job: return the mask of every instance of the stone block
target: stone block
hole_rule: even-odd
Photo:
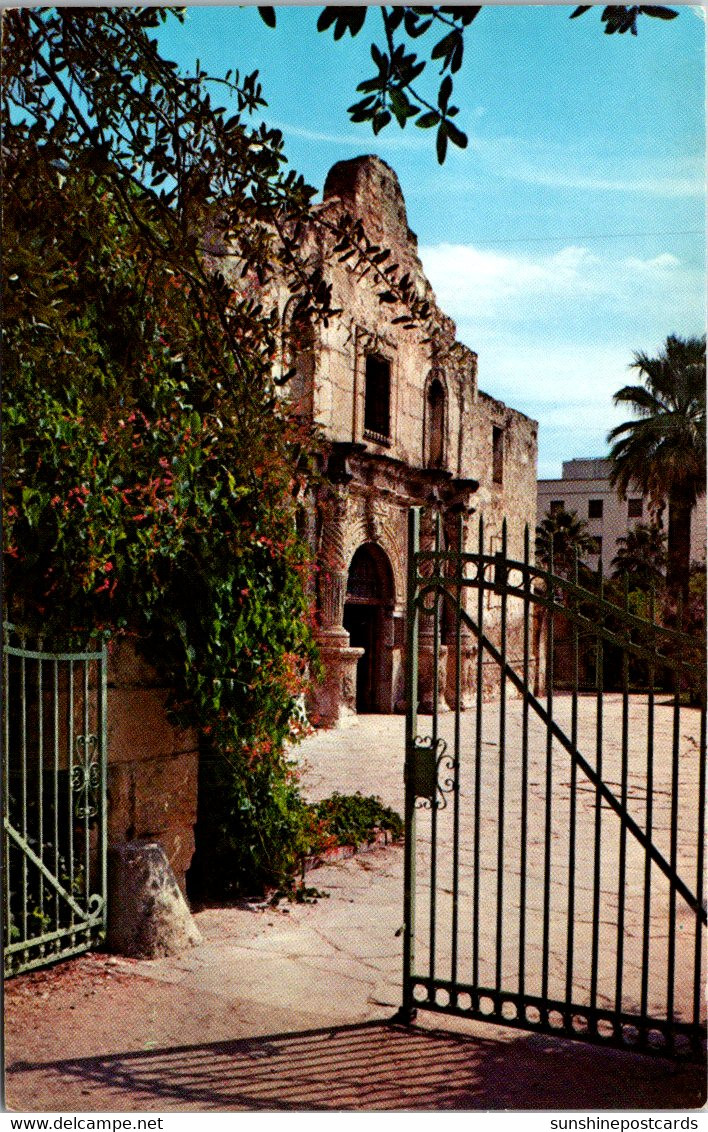
[[[180,885],[184,891],[185,876],[194,852],[194,828],[197,812],[198,753],[194,751],[167,758],[109,764],[108,779],[108,817],[109,843],[130,842],[137,838],[157,839],[162,844]]]
[[[192,731],[175,727],[168,719],[166,712],[168,693],[165,689],[153,688],[118,688],[108,689],[108,746],[110,763],[125,762],[168,756],[196,749],[197,744],[196,737]]]
[[[140,840],[108,848],[108,879],[109,889],[107,945],[110,950],[126,956],[149,958],[178,955],[201,942],[201,937],[178,885],[162,846],[155,842]]]

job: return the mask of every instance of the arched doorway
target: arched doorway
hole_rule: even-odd
[[[344,613],[344,627],[350,635],[350,646],[365,649],[357,664],[356,693],[356,708],[359,713],[391,711],[391,669],[392,613],[394,601],[394,587],[392,570],[386,553],[374,543],[364,543],[355,553],[350,564]]]

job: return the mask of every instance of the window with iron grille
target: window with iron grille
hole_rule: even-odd
[[[378,355],[373,354],[366,357],[364,433],[372,439],[386,441],[390,440],[390,362]]]
[[[590,519],[603,517],[603,499],[590,499],[588,503],[588,516]]]
[[[504,447],[504,430],[493,425],[493,435],[492,439],[493,443],[492,462],[492,479],[494,483],[499,484],[503,483]]]
[[[557,515],[564,510],[564,500],[551,500],[549,507],[549,512],[551,516]]]

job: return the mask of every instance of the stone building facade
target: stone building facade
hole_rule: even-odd
[[[343,211],[362,221],[369,239],[392,252],[391,258],[414,282],[417,294],[430,302],[433,328],[403,328],[392,320],[401,311],[379,301],[376,286],[333,255],[333,240],[322,225],[312,224],[304,244],[311,261],[319,262],[332,289],[332,304],[342,311],[325,326],[298,328],[299,347],[282,364],[296,367],[289,392],[297,412],[317,426],[323,445],[324,480],[313,496],[309,535],[316,552],[318,634],[325,674],[312,703],[312,718],[326,725],[343,724],[358,712],[393,712],[403,707],[407,520],[411,505],[425,507],[424,537],[431,537],[430,516],[440,513],[445,540],[453,546],[457,538],[458,516],[462,513],[465,548],[477,548],[477,516],[484,515],[487,548],[500,548],[503,518],[507,520],[508,554],[522,556],[525,524],[533,531],[536,519],[537,423],[478,389],[476,354],[456,340],[455,324],[439,309],[420,262],[415,234],[408,227],[402,191],[394,171],[378,158],[369,156],[337,163],[328,174],[319,211],[322,218],[336,221]],[[431,699],[432,625],[421,626],[421,706]],[[475,648],[468,640],[464,650],[462,707],[474,696]],[[443,696],[452,707],[455,677],[445,678],[445,644],[440,665]],[[280,310],[286,338],[292,332],[290,306],[283,295]],[[519,629],[509,617],[510,638]]]

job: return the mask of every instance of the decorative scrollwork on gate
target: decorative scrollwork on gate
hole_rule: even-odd
[[[98,796],[100,784],[100,768],[98,758],[98,739],[95,734],[77,735],[76,742],[78,762],[72,767],[72,791],[76,796],[74,804],[74,814],[77,819],[86,819],[95,817],[99,811]]]
[[[447,754],[447,745],[444,739],[418,736],[413,741],[412,760],[414,791],[416,797],[415,808],[432,809],[444,809],[447,805],[446,795],[456,789],[456,762],[453,756]]]

